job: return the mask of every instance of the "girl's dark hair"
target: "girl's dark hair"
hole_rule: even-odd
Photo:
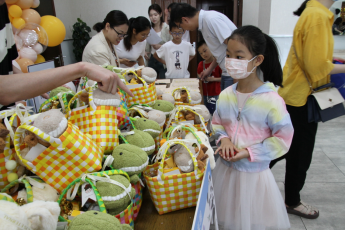
[[[229,39],[236,40],[240,42],[245,45],[253,56],[262,55],[264,56],[264,60],[260,66],[260,68],[263,73],[264,77],[264,81],[268,81],[271,82],[277,86],[283,87],[282,84],[283,74],[280,62],[279,52],[276,44],[274,40],[269,36],[264,33],[258,28],[254,26],[244,26],[235,30],[229,38]]]
[[[157,4],[152,4],[148,9],[148,13],[150,16],[150,11],[153,10],[155,10],[158,14],[162,14],[162,16],[160,18],[160,26],[162,25],[164,21],[163,16],[162,10],[160,6]],[[151,22],[151,26],[154,27],[154,24],[152,23]]]
[[[145,17],[141,16],[140,16],[136,18],[130,18],[129,21],[129,28],[127,34],[128,36],[124,38],[124,45],[127,51],[130,51],[132,47],[131,40],[131,39],[133,35],[133,29],[135,29],[137,34],[147,29],[150,29],[151,27],[150,21]]]
[[[114,10],[109,12],[103,22],[99,22],[94,25],[93,28],[95,30],[98,32],[105,28],[106,23],[109,23],[111,27],[120,26],[120,25],[127,24],[128,26],[128,19],[126,15],[122,11],[116,10]]]
[[[297,10],[292,13],[297,16],[301,16],[301,15],[305,9],[307,4],[310,0],[305,0]]]

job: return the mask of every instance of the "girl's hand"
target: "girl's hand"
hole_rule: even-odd
[[[208,82],[213,82],[214,81],[214,77],[210,76],[211,77],[208,77],[204,80]]]
[[[236,147],[234,148],[235,152],[237,152],[235,156],[233,156],[230,160],[231,162],[235,162],[245,158],[248,158],[250,155],[247,149],[237,149]]]
[[[215,154],[219,153],[222,158],[228,161],[234,156],[235,152],[235,147],[234,145],[229,138],[222,138],[221,141],[221,146],[216,150]]]
[[[150,53],[146,52],[145,51],[145,56],[144,56],[146,60],[149,60],[148,54]]]
[[[134,61],[130,61],[129,59],[123,58],[124,59],[120,59],[120,63],[125,65],[129,67],[131,67],[135,65],[137,63]]]

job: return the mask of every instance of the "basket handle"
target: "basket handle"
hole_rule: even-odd
[[[28,203],[32,203],[33,201],[33,195],[32,188],[30,184],[26,178],[25,177],[25,176],[13,181],[0,191],[3,193],[4,193],[11,188],[17,184],[22,183],[24,183],[27,193],[27,201]]]
[[[173,90],[172,95],[176,100],[175,94],[176,95],[178,92],[179,94],[182,90],[186,90],[188,96],[189,102],[190,104],[192,100],[191,99],[190,91],[188,87],[182,86],[183,87],[179,87]]]
[[[144,88],[148,88],[148,85],[146,81],[142,78],[138,76],[135,72],[136,71],[131,70],[133,69],[129,69],[122,74],[125,75],[129,73],[131,73],[135,75],[136,77],[142,81],[144,86],[146,87]]]
[[[183,125],[177,125],[179,126],[169,129],[169,131],[167,135],[167,141],[169,141],[169,139],[172,133],[179,128],[183,129],[181,130],[186,130],[191,132],[194,136],[198,142],[199,144],[203,144],[202,143],[199,137],[193,129],[189,127],[187,127]]]
[[[69,101],[66,112],[66,116],[69,117],[70,117],[72,109],[71,108],[72,103],[84,92],[88,92],[89,94],[89,104],[92,111],[93,113],[96,109],[96,105],[94,104],[93,97],[93,92],[94,88],[93,87],[89,87],[82,90],[75,94],[73,98]],[[85,107],[87,107],[86,105]]]
[[[198,146],[200,151],[200,144],[194,140],[189,140],[183,139],[185,140],[170,140],[165,142],[159,150],[156,160],[157,162],[160,158],[161,160],[161,161],[158,167],[158,172],[157,179],[160,184],[164,184],[165,176],[163,172],[164,164],[166,155],[168,150],[172,145],[179,144],[186,148],[192,159],[194,166],[194,172],[197,179],[198,179],[201,172],[197,166],[197,162],[196,157],[190,150],[186,145],[186,143],[196,143]]]
[[[66,111],[64,100],[64,97],[65,99],[67,95],[73,96],[71,97],[73,98],[75,94],[70,91],[68,92],[61,92],[59,93],[55,96],[45,101],[44,102],[40,107],[39,112],[41,113],[45,111],[47,105],[53,101],[59,100],[62,110],[63,113],[67,112]]]

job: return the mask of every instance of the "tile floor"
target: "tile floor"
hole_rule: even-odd
[[[319,123],[319,125],[312,163],[308,173],[305,185],[301,193],[302,200],[316,207],[320,210],[320,215],[318,219],[310,220],[302,218],[289,214],[292,230],[345,230],[345,116],[323,123]],[[275,165],[272,170],[279,187],[284,198],[284,195],[285,159]]]

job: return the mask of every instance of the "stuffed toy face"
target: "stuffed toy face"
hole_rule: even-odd
[[[112,215],[96,211],[88,211],[78,216],[77,216],[71,221],[69,225],[68,230],[103,230],[107,229],[118,230],[130,230],[132,229],[129,225],[125,224],[121,224],[119,220],[113,216]]]
[[[121,102],[121,98],[119,94],[106,93],[98,88],[94,90],[93,95],[93,99],[96,106],[104,105],[117,107],[119,106]]]
[[[45,133],[56,138],[60,137],[65,131],[66,130],[68,125],[67,120],[62,112],[58,109],[54,109],[46,112],[41,113],[33,122],[33,126],[39,129]]]
[[[184,146],[177,144],[172,149],[174,153],[173,158],[174,156],[174,161],[179,168],[182,172],[187,173],[191,172],[194,170],[194,166],[192,158],[190,155],[190,154],[186,148]],[[186,143],[185,144],[194,155],[195,153],[195,148],[191,145],[193,144]]]
[[[153,109],[159,110],[163,112],[168,116],[170,112],[174,109],[174,104],[171,103],[167,101],[161,100],[157,100],[152,106]]]
[[[144,151],[140,148],[134,145],[128,144],[120,144],[120,145],[116,147],[113,151],[112,155],[114,158],[113,164],[112,164],[115,169],[119,169],[124,171],[128,173],[129,176],[136,174],[138,174],[145,170],[147,165],[148,165],[148,159],[149,159],[145,151]]]
[[[148,133],[137,129],[132,131],[135,133],[131,135],[128,135],[125,137],[129,144],[134,145],[140,148],[144,151],[145,151],[147,155],[151,155],[154,152],[155,148],[155,143],[153,137]]]
[[[129,180],[125,176],[121,175],[113,175],[108,177],[111,177],[109,178],[120,183],[126,188],[126,191],[121,187],[117,185],[111,183],[99,181],[95,184],[104,202],[106,209],[111,210],[110,212],[114,215],[116,215],[120,213],[127,208],[131,201],[131,199],[135,196],[135,192],[134,188],[132,188]],[[129,193],[131,197],[131,198],[127,195]]]
[[[159,126],[163,126],[166,120],[166,116],[164,112],[157,110],[151,110],[148,112],[149,120],[152,120],[159,124]],[[155,138],[157,133],[157,128],[154,129],[154,134],[149,133],[151,134],[153,138]],[[159,135],[160,131],[159,132],[157,136]]]
[[[149,84],[155,81],[157,77],[157,73],[153,68],[149,67],[143,67],[145,68],[141,69],[141,77]]]
[[[155,121],[149,119],[143,118],[135,118],[137,119],[133,119],[132,122],[137,130],[142,130],[140,131],[146,132],[152,136],[152,138],[156,138],[160,134],[161,130],[160,125]],[[164,117],[165,119],[165,115],[164,113]],[[161,114],[160,116],[162,116]]]
[[[160,89],[156,87],[156,91],[157,97],[158,100],[162,100],[163,91]]]
[[[187,109],[184,113],[184,116],[186,120],[195,120],[196,116],[195,113],[192,112],[188,110]]]
[[[183,103],[188,103],[189,102],[188,98],[188,94],[186,90],[182,90],[180,94],[180,98]]]
[[[211,115],[209,111],[205,105],[195,105],[194,107],[200,109],[194,110],[204,118],[205,122],[208,122],[210,120],[211,116]],[[196,116],[195,119],[195,124],[201,124],[201,121],[199,116]]]

